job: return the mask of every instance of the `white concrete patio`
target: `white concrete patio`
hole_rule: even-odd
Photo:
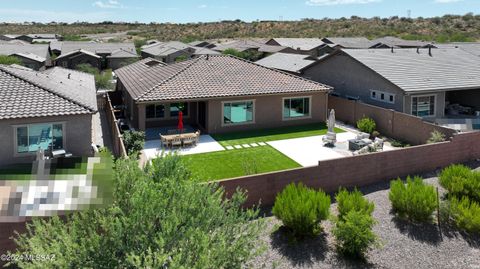
[[[337,142],[334,148],[326,147],[322,141],[323,136],[316,136],[290,139],[267,142],[270,145],[279,151],[304,167],[313,166],[317,165],[319,161],[341,158],[351,156],[353,156],[352,152],[348,150],[348,140],[355,139],[356,133],[348,131],[337,134]],[[394,148],[384,144],[384,151],[391,150]]]
[[[169,149],[161,148],[161,140],[149,140],[145,142],[143,153],[146,158],[146,160],[150,160],[157,157],[157,156],[161,156],[162,152],[166,154],[172,152],[176,152],[181,155],[186,155],[202,153],[212,152],[225,150],[225,148],[221,145],[209,135],[201,135],[199,142],[196,146],[191,146],[183,148],[179,148]]]

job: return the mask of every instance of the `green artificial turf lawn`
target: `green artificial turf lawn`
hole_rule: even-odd
[[[289,169],[301,167],[299,164],[281,153],[272,147],[268,146],[260,146],[252,148],[248,148],[229,150],[207,153],[188,155],[182,156],[182,159],[185,164],[192,172],[193,176],[205,181],[215,180],[243,176],[250,174],[255,174]]]
[[[323,135],[327,133],[327,127],[325,123],[317,123],[298,126],[292,126],[258,130],[245,131],[221,134],[212,134],[211,136],[224,147],[229,146],[271,141],[295,138]],[[337,134],[345,131],[335,127],[335,131]]]

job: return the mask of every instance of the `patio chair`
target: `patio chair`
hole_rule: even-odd
[[[183,146],[191,146],[195,144],[196,142],[196,136],[188,136],[183,139]]]
[[[200,141],[200,130],[198,130],[194,133],[195,135],[195,145],[197,145]]]
[[[182,145],[182,138],[179,136],[177,136],[173,138],[170,142],[170,146],[172,147],[177,146],[181,147]]]

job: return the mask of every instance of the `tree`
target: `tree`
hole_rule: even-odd
[[[80,64],[76,66],[76,69],[80,71],[94,75],[95,79],[96,87],[98,89],[113,89],[114,85],[112,82],[112,70],[108,69],[107,69],[102,72],[98,69],[89,64],[85,63],[86,64]]]
[[[263,220],[257,220],[258,210],[240,208],[246,196],[238,191],[230,200],[224,200],[224,190],[213,184],[199,184],[193,180],[178,156],[170,155],[154,160],[145,170],[141,170],[135,160],[118,160],[115,165],[115,179],[112,204],[102,209],[94,209],[70,214],[64,222],[57,217],[41,220],[35,219],[25,234],[17,236],[15,240],[18,246],[16,254],[55,254],[55,260],[15,260],[16,265],[22,268],[215,268],[240,268],[257,253],[259,232],[263,227]]]

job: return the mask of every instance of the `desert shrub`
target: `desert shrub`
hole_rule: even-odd
[[[449,214],[453,221],[456,226],[461,229],[471,233],[480,233],[480,203],[470,200],[467,196],[460,199],[456,197],[452,197],[448,200],[450,200]]]
[[[333,234],[336,240],[337,250],[344,255],[357,258],[362,258],[369,247],[373,245],[376,241],[376,236],[372,230],[375,220],[369,215],[364,212],[352,210],[345,215],[343,220],[338,220],[333,230]]]
[[[437,202],[436,192],[433,186],[428,185],[423,182],[422,178],[416,176],[413,179],[409,177],[407,179],[407,184],[405,184],[399,179],[391,181],[390,186],[389,198],[396,213],[401,217],[405,217],[411,220],[423,222],[430,220],[432,214],[436,208]]]
[[[471,169],[463,165],[452,165],[442,170],[439,177],[439,181],[442,187],[443,187],[448,191],[450,196],[457,196],[457,198],[461,198],[463,196],[467,196],[472,199],[480,203],[480,173],[471,171]]]
[[[431,134],[430,138],[427,141],[427,143],[430,144],[436,143],[443,142],[446,140],[445,135],[437,130],[434,130]]]
[[[143,149],[145,141],[145,133],[141,131],[125,131],[123,134],[123,139],[126,150],[128,155],[135,154],[139,152]]]
[[[411,146],[407,143],[400,140],[392,139],[390,142],[391,146],[396,147],[408,147]]]
[[[311,236],[317,234],[320,230],[320,222],[328,218],[331,200],[329,196],[322,191],[318,191],[307,187],[300,182],[297,186],[293,183],[285,188],[282,192],[277,195],[272,212],[276,217],[282,221],[284,226],[290,230],[295,237]]]
[[[264,221],[258,218],[258,209],[241,209],[247,196],[238,192],[230,199],[224,200],[224,190],[213,184],[202,184],[183,178],[162,170],[172,165],[151,166],[148,174],[139,168],[136,160],[130,159],[126,160],[120,159],[115,166],[113,201],[104,208],[70,213],[63,222],[58,216],[47,219],[34,219],[25,234],[16,236],[17,247],[15,251],[16,255],[53,255],[55,259],[17,259],[13,268],[29,268],[242,268],[262,248],[258,246],[258,236],[264,228]],[[165,156],[156,162],[177,162],[178,167],[182,165],[173,156]]]
[[[374,204],[366,199],[361,192],[356,189],[351,192],[346,191],[348,190],[341,188],[335,197],[337,203],[337,207],[339,214],[338,216],[342,221],[349,211],[354,211],[361,212],[371,216],[373,212],[374,208]]]
[[[363,118],[357,121],[357,127],[360,131],[371,134],[375,131],[376,127],[376,124],[374,120],[370,118],[366,117]]]
[[[11,65],[13,64],[22,65],[22,62],[18,57],[14,56],[0,55],[0,64]]]

